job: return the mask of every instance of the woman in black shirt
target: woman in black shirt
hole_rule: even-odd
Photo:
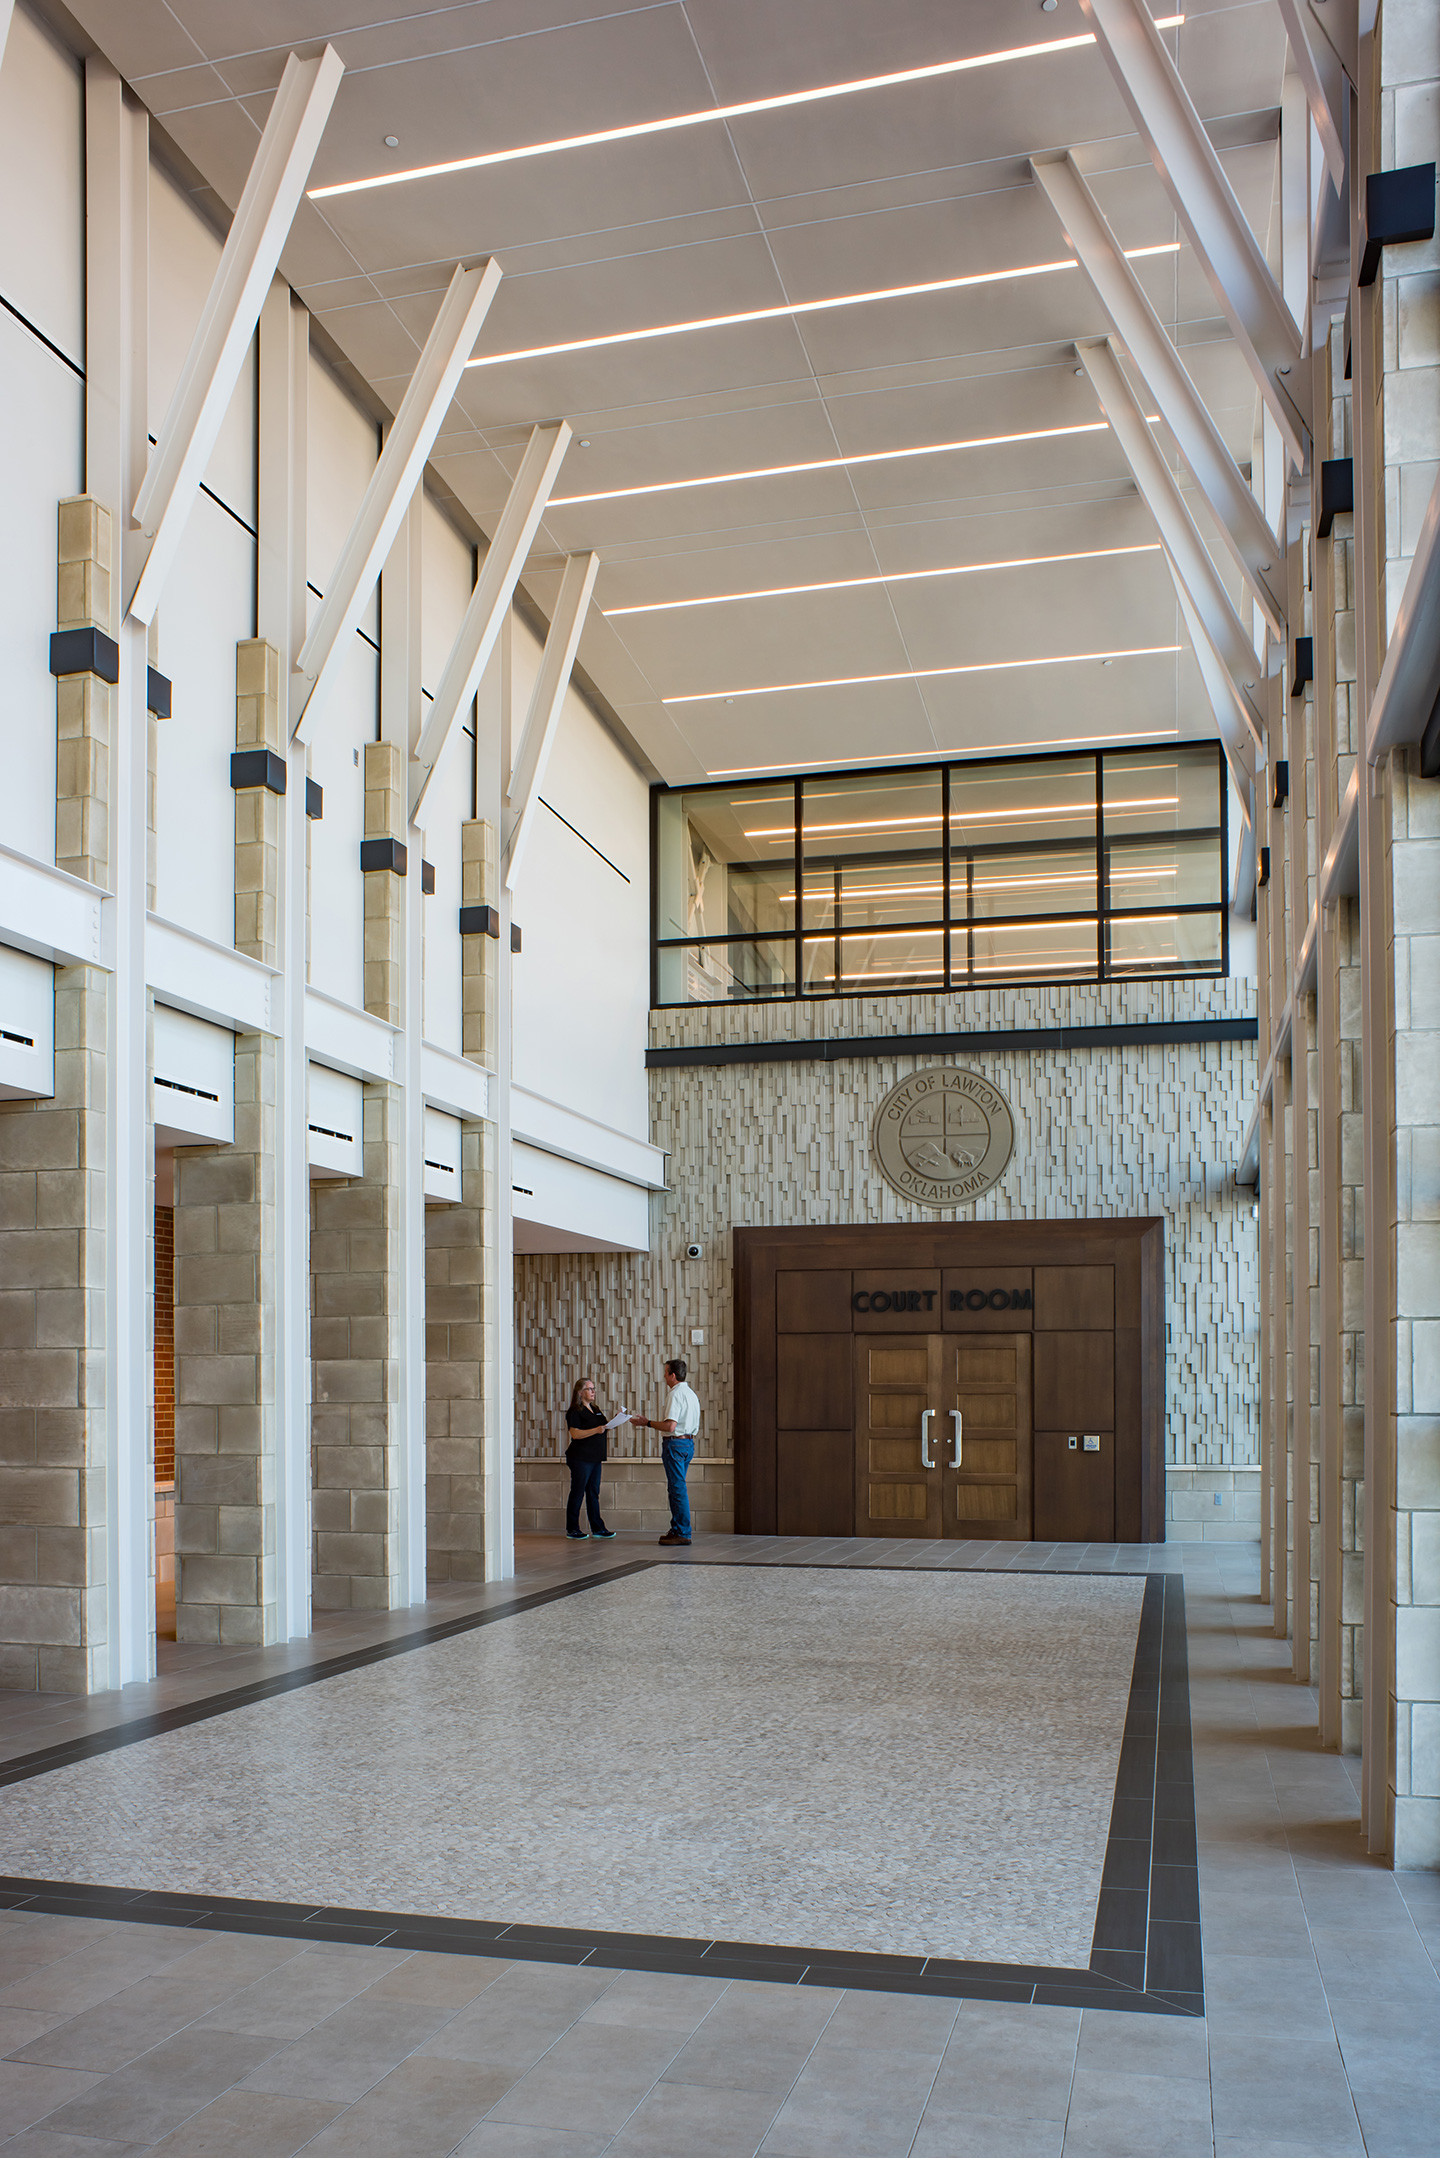
[[[568,1496],[566,1534],[572,1540],[586,1540],[580,1525],[581,1501],[585,1502],[592,1536],[607,1540],[615,1534],[604,1525],[600,1509],[600,1490],[603,1466],[607,1456],[607,1418],[596,1405],[594,1380],[586,1378],[576,1380],[566,1418],[570,1439],[565,1458],[570,1468],[571,1482]]]

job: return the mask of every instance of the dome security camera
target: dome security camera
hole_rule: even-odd
[[[692,1260],[699,1259],[703,1254],[703,1246],[698,1242],[689,1242],[685,1249],[685,1257]]]

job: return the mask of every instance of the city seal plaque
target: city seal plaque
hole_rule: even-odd
[[[977,1199],[996,1184],[1007,1166],[1014,1143],[1014,1119],[1007,1098],[980,1073],[963,1067],[933,1067],[912,1074],[890,1090],[877,1108],[873,1129],[874,1152],[884,1177],[901,1196],[934,1209],[958,1206]]]

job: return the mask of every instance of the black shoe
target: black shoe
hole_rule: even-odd
[[[691,1538],[682,1536],[672,1531],[659,1538],[659,1544],[663,1546],[690,1546]]]
[[[567,1529],[566,1535],[569,1540],[589,1540],[587,1533],[579,1530],[571,1530]]]
[[[590,1533],[596,1540],[613,1540],[618,1533],[602,1526],[593,1529]]]

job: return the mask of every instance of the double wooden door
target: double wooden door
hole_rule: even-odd
[[[909,1536],[1029,1540],[1033,1513],[1032,1336],[1021,1332],[856,1335],[853,1345],[856,1458],[855,1533],[862,1536]]]

